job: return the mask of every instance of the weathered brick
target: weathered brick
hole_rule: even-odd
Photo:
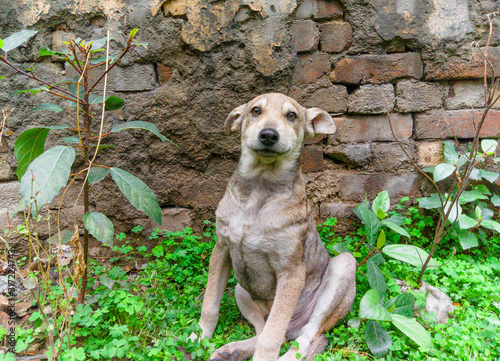
[[[462,109],[479,108],[485,105],[484,88],[484,82],[480,80],[475,81],[456,81],[451,84],[448,96],[445,100],[445,108],[451,110]]]
[[[306,107],[319,107],[324,110],[331,113],[342,113],[346,112],[347,108],[347,98],[348,96],[346,87],[341,85],[332,85],[327,88],[321,88],[315,91],[300,98],[299,102]]]
[[[0,157],[0,181],[13,180],[14,177],[13,176],[12,168],[8,162],[4,160],[3,163],[1,158]],[[0,187],[1,189],[1,185]]]
[[[68,46],[62,42],[68,42],[73,39],[77,39],[75,34],[76,33],[59,30],[52,32],[51,46],[51,50],[59,52],[62,52],[68,50]]]
[[[158,75],[158,79],[160,86],[164,85],[165,84],[172,78],[173,72],[171,67],[159,63],[157,66]]]
[[[394,88],[392,84],[374,85],[369,84],[361,86],[348,96],[348,112],[355,114],[384,114],[393,110],[395,101]]]
[[[318,26],[314,21],[310,20],[297,20],[292,24],[291,31],[293,38],[293,44],[295,51],[300,52],[309,52],[315,50],[317,50],[320,36]]]
[[[320,34],[321,50],[327,52],[334,53],[338,53],[348,49],[352,42],[352,26],[347,22],[343,22],[337,21],[335,22],[331,22],[320,25]]]
[[[410,77],[418,79],[422,77],[423,73],[423,65],[419,53],[395,53],[394,54],[378,55],[363,55],[352,57],[346,57],[339,61],[330,75],[331,81],[335,83],[355,84],[388,82],[398,78],[406,77]]]
[[[20,183],[17,181],[11,181],[13,182],[0,183],[0,229],[6,229],[8,225],[7,222],[7,212],[8,210],[12,211],[17,205],[20,200]],[[12,216],[12,213],[9,214]]]
[[[343,7],[341,3],[337,1],[313,0],[305,0],[301,2],[301,3],[296,12],[296,17],[302,19],[314,18],[315,20],[322,19],[342,18],[344,13]]]
[[[363,166],[370,162],[373,158],[370,144],[366,143],[360,143],[358,144],[355,143],[351,144],[346,144],[330,145],[325,147],[324,154],[329,157],[337,160],[352,166],[358,167]]]
[[[444,63],[430,63],[426,68],[426,78],[430,80],[475,79],[479,79],[484,77],[484,57],[478,49],[473,49],[474,53],[471,57],[466,59],[454,57],[448,58]],[[488,57],[497,75],[500,71],[500,47],[490,47],[488,50]],[[488,66],[488,76],[492,74]]]
[[[348,203],[340,201],[335,202],[322,202],[320,205],[320,217],[323,218],[335,217],[338,218],[344,218],[354,215],[353,210],[357,205],[357,203]]]
[[[415,135],[416,139],[440,139],[457,137],[458,138],[473,138],[476,132],[475,125],[477,126],[481,118],[482,112],[478,110],[454,110],[450,111],[442,110],[439,110],[426,113],[417,114],[415,120]],[[481,130],[480,137],[497,137],[500,133],[500,111],[490,110]]]
[[[364,168],[371,171],[395,171],[406,167],[407,168],[412,167],[411,159],[415,159],[415,147],[412,141],[401,143],[405,151],[403,151],[399,145],[395,142],[373,143],[372,148],[373,160]]]
[[[375,173],[348,172],[339,174],[340,179],[339,184],[340,194],[343,199],[356,200],[360,201],[364,199],[365,194],[372,199],[382,190],[387,190],[391,199],[397,199],[404,196],[411,196],[418,190],[418,178],[416,173],[404,173],[399,175],[395,175],[390,173],[375,172]]]
[[[308,145],[310,146],[305,146],[302,155],[302,170],[304,173],[311,172],[321,171],[324,169],[323,158],[323,154],[322,147],[313,145]]]
[[[336,134],[329,136],[329,140],[333,141],[337,140],[341,142],[354,142],[377,141],[390,141],[394,140],[390,128],[388,117],[387,115],[375,115],[373,116],[352,116],[335,118],[338,129]],[[413,124],[412,116],[393,113],[390,116],[394,132],[398,140],[406,140],[410,138],[412,134]]]
[[[396,88],[396,110],[403,113],[412,112],[419,112],[442,107],[446,88],[440,84],[432,83],[419,82],[415,80],[402,80],[397,83]]]
[[[185,0],[170,0],[172,1],[168,1],[163,4],[163,8],[164,16],[168,17],[169,16],[176,17],[185,16],[187,11],[187,1]]]
[[[331,70],[330,55],[323,53],[317,52],[312,54],[300,54],[297,56],[297,60],[292,77],[293,82],[305,84],[310,83],[314,83],[322,76]]]
[[[443,142],[422,142],[417,145],[418,151],[418,160],[417,164],[422,167],[427,167],[436,166],[436,165],[444,162],[443,146]]]
[[[186,228],[192,226],[192,221],[189,209],[183,208],[164,208],[161,210],[162,216],[162,224],[161,229],[171,231],[180,231]]]

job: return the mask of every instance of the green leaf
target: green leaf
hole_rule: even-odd
[[[461,245],[464,250],[471,248],[477,247],[478,245],[478,240],[477,236],[473,233],[467,230],[466,230],[459,232],[459,240]]]
[[[450,223],[455,223],[462,213],[462,209],[460,205],[456,202],[452,205],[452,201],[450,199],[444,206],[443,212],[446,214],[449,212],[448,217],[448,221],[450,221]]]
[[[500,233],[500,223],[497,222],[492,220],[483,220],[480,225],[488,229],[495,230],[495,231]]]
[[[125,103],[123,99],[113,95],[107,97],[105,103],[105,109],[106,111],[117,110],[123,107]]]
[[[42,103],[38,105],[31,109],[31,111],[50,111],[59,112],[63,111],[63,108],[58,105],[49,103]]]
[[[381,226],[381,222],[374,213],[369,210],[363,207],[357,206],[361,216],[361,220],[363,221],[367,237],[367,240],[370,246],[374,245],[376,238],[375,238],[378,234],[378,232]]]
[[[68,143],[73,144],[78,144],[80,143],[80,139],[79,138],[74,136],[69,136],[71,137],[63,137],[60,139]]]
[[[83,217],[83,223],[86,229],[98,240],[104,244],[113,247],[113,242],[114,228],[112,222],[103,214],[95,211],[86,213]]]
[[[104,37],[97,40],[93,41],[92,41],[88,44],[92,44],[92,50],[96,51],[101,49],[106,45],[107,41],[107,37]],[[112,39],[111,35],[110,37],[110,41]]]
[[[392,308],[392,313],[401,315],[407,317],[412,317],[414,312],[415,295],[409,293],[402,293],[386,302],[384,306],[386,309],[391,310]]]
[[[31,162],[43,153],[44,146],[46,138],[50,130],[46,128],[33,128],[25,131],[17,138],[14,147],[14,154],[17,160],[18,166],[16,172],[18,179],[21,180]]]
[[[59,52],[51,50],[48,48],[46,47],[39,50],[39,56],[67,56],[68,54],[63,52]]]
[[[160,134],[158,129],[155,124],[143,121],[132,121],[124,123],[123,123],[112,128],[111,131],[112,132],[116,133],[122,131],[120,130],[129,129],[144,129],[148,130],[159,137],[162,141],[168,140],[167,139],[167,138]]]
[[[106,62],[106,56],[97,56],[99,57],[92,58],[90,62],[90,63],[94,65],[97,64]],[[109,56],[108,61],[108,62],[110,65],[114,63],[117,59],[117,57],[115,57]]]
[[[423,328],[415,319],[411,319],[397,314],[392,314],[392,322],[398,329],[415,342],[423,349],[428,350],[432,348],[432,342],[430,333]]]
[[[409,233],[406,230],[399,226],[394,223],[387,220],[383,220],[382,223],[392,230],[408,238],[411,238]]]
[[[115,167],[110,169],[112,177],[122,192],[132,205],[143,212],[154,220],[157,224],[161,225],[162,221],[161,209],[160,209],[157,198],[153,191],[143,182],[138,178],[125,171]]]
[[[483,139],[481,142],[481,148],[483,152],[489,155],[492,154],[494,154],[498,145],[498,143],[496,140],[490,139]]]
[[[15,33],[4,39],[3,40],[2,50],[6,52],[7,52],[16,48],[20,46],[33,36],[38,33],[38,31],[26,30],[26,29]]]
[[[134,28],[129,34],[129,38],[133,38],[135,36],[139,29],[138,28]]]
[[[481,177],[492,183],[496,181],[500,175],[499,173],[495,172],[487,171],[483,169],[481,169],[480,172]]]
[[[23,283],[24,287],[28,290],[34,289],[38,285],[38,281],[37,277],[33,275],[30,275],[25,278],[24,277]]]
[[[379,234],[378,239],[377,237],[377,242],[376,246],[378,249],[382,249],[386,241],[386,236],[384,231],[382,230]]]
[[[391,316],[381,303],[381,296],[379,292],[375,289],[370,289],[363,297],[360,303],[359,317],[362,319],[367,319],[381,321],[390,321],[392,320]]]
[[[394,258],[412,265],[417,267],[421,267],[426,260],[429,254],[421,248],[411,245],[389,245],[384,247],[383,253],[390,257]],[[429,263],[430,266],[438,266],[440,265],[432,259]]]
[[[30,93],[34,95],[40,92],[44,91],[48,91],[50,88],[47,86],[43,86],[39,87],[30,89],[21,90],[16,92],[15,94],[17,94]]]
[[[386,214],[390,207],[390,200],[388,192],[385,190],[381,192],[380,192],[374,200],[372,206],[372,211],[377,214],[377,211],[380,209]]]
[[[1,38],[0,40],[0,47],[1,49],[4,45],[4,42]]]
[[[375,357],[378,358],[385,356],[388,354],[390,346],[392,345],[392,341],[390,336],[388,332],[381,326],[379,322],[375,321],[368,321],[365,331],[365,340],[368,347]]]
[[[494,194],[491,198],[490,200],[493,205],[493,206],[498,207],[500,207],[500,197],[496,194]]]
[[[367,261],[367,276],[370,287],[378,291],[381,296],[385,293],[387,286],[384,276],[381,271],[375,263],[371,261]]]
[[[441,201],[439,197],[438,193],[432,193],[430,197],[426,197],[418,199],[416,200],[419,201],[419,206],[420,208],[429,209],[440,208],[442,205]]]
[[[453,165],[457,163],[459,158],[455,148],[455,145],[450,141],[445,141],[444,144],[444,157],[446,162]]]
[[[64,187],[67,183],[75,156],[75,152],[73,148],[69,146],[56,146],[43,153],[32,161],[22,178],[20,187],[21,195],[25,200],[27,205],[31,205],[30,201],[32,196],[36,199],[36,207],[32,206],[31,211],[34,217],[37,215],[37,208],[39,209],[44,205],[51,202],[54,197],[59,193],[60,188]]]
[[[470,179],[475,180],[480,180],[482,179],[481,174],[479,169],[473,168],[470,174]]]
[[[74,233],[75,232],[69,229],[65,229],[60,231],[60,234],[61,244],[65,244],[69,243]],[[46,241],[50,244],[58,244],[59,242],[59,235],[57,232]]]
[[[347,253],[351,253],[351,252],[347,246],[347,241],[343,242],[340,242],[334,245],[333,248],[334,251],[338,253],[337,254]]]
[[[108,289],[112,289],[113,286],[116,282],[117,281],[110,279],[106,274],[102,274],[99,279],[101,284],[108,288]]]
[[[478,223],[478,221],[464,214],[462,214],[458,219],[458,224],[460,229],[465,230],[465,229],[469,229],[476,226]]]
[[[89,184],[94,184],[105,178],[110,172],[110,170],[106,168],[98,167],[92,167],[89,172],[88,179]]]
[[[461,204],[465,204],[476,200],[487,199],[489,198],[479,190],[474,190],[472,191],[463,191],[461,195],[460,194],[459,203]]]
[[[376,214],[378,218],[382,220],[382,219],[386,218],[386,214],[383,210],[379,208],[378,210],[377,208]]]
[[[433,178],[434,182],[437,182],[442,180],[453,174],[456,168],[453,164],[445,163],[443,163],[436,166],[433,174]]]

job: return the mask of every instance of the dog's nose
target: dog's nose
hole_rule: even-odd
[[[259,140],[263,145],[267,146],[271,146],[278,142],[279,138],[279,135],[277,131],[271,128],[264,128],[259,134]]]

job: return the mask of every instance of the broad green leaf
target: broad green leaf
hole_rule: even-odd
[[[465,230],[465,229],[469,229],[476,226],[478,223],[478,221],[464,214],[462,214],[458,219],[458,224],[460,229]]]
[[[67,56],[68,54],[64,52],[60,52],[51,50],[48,48],[46,47],[39,50],[39,56]]]
[[[456,168],[453,164],[445,163],[443,163],[436,166],[434,171],[433,174],[433,178],[434,182],[437,182],[442,180],[453,174]]]
[[[463,191],[461,195],[460,194],[459,202],[460,204],[464,204],[477,200],[488,199],[488,197],[480,191],[478,190],[475,190],[471,191]]]
[[[421,248],[411,245],[389,245],[384,247],[383,252],[385,254],[388,256],[410,264],[417,267],[422,267],[427,258],[429,254]],[[440,266],[437,262],[431,259],[429,263],[430,266]]]
[[[379,322],[370,320],[366,325],[365,334],[365,340],[368,347],[375,357],[378,358],[385,356],[388,354],[390,346],[392,345],[392,341],[390,336],[388,332],[381,326]]]
[[[400,226],[405,223],[406,219],[405,217],[399,215],[395,215],[389,218],[387,218],[381,223],[388,222],[392,223],[399,226]]]
[[[495,231],[500,233],[500,223],[497,222],[492,220],[483,220],[480,225],[488,229],[495,230]]]
[[[347,242],[339,242],[333,246],[333,250],[338,254],[347,253],[351,253],[351,252],[347,246]]]
[[[132,121],[124,123],[123,123],[112,128],[111,131],[112,132],[116,133],[122,131],[120,130],[129,129],[144,129],[148,130],[159,137],[162,141],[168,140],[167,139],[167,138],[160,134],[158,129],[155,124],[143,121]]]
[[[69,136],[71,137],[63,137],[60,139],[68,143],[73,144],[78,144],[80,143],[80,139],[79,138],[74,136]]]
[[[26,30],[26,29],[15,33],[4,39],[3,40],[2,50],[6,52],[7,52],[16,48],[20,46],[33,36],[38,33],[38,31]]]
[[[50,237],[47,241],[50,244],[59,244],[59,235],[61,240],[61,244],[65,244],[69,243],[74,233],[74,231],[69,229],[65,229],[60,231],[60,235],[57,233]]]
[[[138,28],[134,28],[129,34],[129,37],[132,38],[135,36],[139,29]]]
[[[110,171],[112,177],[122,192],[132,205],[143,212],[154,220],[157,224],[161,225],[162,221],[161,209],[159,207],[157,198],[153,191],[143,182],[138,178],[127,172],[113,166]]]
[[[424,172],[429,173],[433,173],[435,169],[434,165],[433,167],[427,167],[422,169]]]
[[[371,261],[367,261],[367,276],[370,287],[378,291],[380,295],[386,294],[385,293],[387,286],[384,276],[381,271],[375,263]]]
[[[478,240],[477,236],[473,233],[467,230],[466,230],[459,232],[459,240],[461,245],[464,250],[471,248],[477,247],[478,245]]]
[[[63,108],[58,105],[49,103],[42,103],[38,105],[31,109],[31,111],[50,111],[59,112],[63,111]]]
[[[449,222],[450,220],[450,223],[455,223],[462,213],[462,209],[460,205],[456,202],[452,204],[451,200],[449,200],[445,205],[443,210],[444,214],[447,214],[449,210],[448,219]]]
[[[97,212],[87,212],[83,217],[83,222],[85,227],[96,239],[105,244],[111,247],[113,246],[114,227],[112,223],[104,214]]]
[[[475,180],[480,180],[482,179],[481,174],[479,169],[475,168],[471,171],[470,175],[470,179]]]
[[[386,218],[386,214],[383,210],[379,208],[378,210],[377,208],[376,214],[378,218],[382,220]]]
[[[453,165],[457,163],[459,158],[459,157],[456,151],[455,146],[451,141],[445,141],[444,144],[444,157],[446,162]]]
[[[414,312],[415,295],[409,293],[402,293],[386,302],[384,306],[386,309],[390,310],[389,312],[407,317],[412,317]]]
[[[19,180],[22,178],[31,162],[43,153],[44,146],[46,138],[50,130],[46,128],[33,128],[25,131],[17,138],[14,147],[14,154],[17,160],[18,165],[17,167],[16,174]]]
[[[105,109],[106,111],[117,110],[123,107],[125,103],[123,99],[113,95],[107,97],[105,103]]]
[[[363,297],[360,303],[359,317],[362,319],[365,319],[381,321],[390,321],[392,320],[391,316],[381,303],[381,296],[379,292],[375,289],[370,289]]]
[[[404,229],[396,224],[387,220],[383,220],[382,223],[392,230],[408,238],[411,238],[409,233]]]
[[[429,209],[440,208],[442,205],[441,201],[438,195],[438,193],[432,193],[430,197],[426,197],[418,199],[416,200],[419,201],[419,206],[420,208]]]
[[[474,187],[476,191],[478,191],[485,195],[491,195],[491,193],[486,185],[482,184],[479,184]]]
[[[104,37],[94,41],[91,41],[90,44],[92,44],[92,50],[96,51],[103,48],[106,45],[107,41],[107,37]],[[112,38],[110,35],[110,40],[112,40]]]
[[[490,200],[492,204],[496,207],[500,207],[500,197],[496,194],[494,194],[491,198]]]
[[[73,148],[69,146],[56,146],[43,153],[34,160],[31,163],[22,178],[20,187],[21,195],[29,206],[32,195],[36,201],[36,207],[32,206],[31,211],[34,217],[37,215],[37,208],[39,209],[44,205],[51,202],[52,200],[67,183],[75,156],[75,152]]]
[[[101,284],[108,288],[108,289],[112,289],[113,286],[116,282],[117,281],[110,279],[106,274],[102,274],[99,279]]]
[[[374,200],[372,206],[372,211],[377,214],[378,209],[381,209],[386,214],[390,207],[390,200],[388,192],[385,190],[381,192],[380,192]]]
[[[463,165],[467,163],[468,159],[466,155],[461,155],[459,158],[457,163],[459,168],[463,166]]]
[[[106,168],[98,167],[92,167],[89,172],[88,179],[89,184],[94,184],[105,178],[110,172],[110,170]]]
[[[490,154],[494,154],[498,145],[498,143],[496,140],[490,139],[483,139],[481,142],[481,148],[483,152],[489,155]]]
[[[392,314],[392,321],[394,325],[402,332],[416,343],[425,350],[428,350],[432,348],[432,342],[430,333],[423,328],[415,319],[411,319],[397,314]]]
[[[362,222],[364,223],[364,227],[366,232],[368,242],[371,247],[375,244],[376,237],[381,226],[381,223],[377,216],[371,211],[369,209],[362,207],[358,206],[355,208],[358,208],[360,213]]]
[[[482,209],[478,206],[476,206],[475,209],[475,214],[477,219],[480,220],[482,219]]]
[[[0,47],[1,49],[4,45],[4,42],[1,38],[0,40]]]
[[[384,231],[382,230],[379,234],[378,239],[377,237],[377,242],[376,246],[378,249],[382,249],[386,241],[386,236]]]
[[[481,169],[480,172],[481,177],[492,183],[496,181],[500,175],[499,173],[495,172],[487,171],[483,169]]]
[[[100,56],[93,58],[90,62],[92,65],[106,62],[106,56]],[[111,55],[108,59],[108,61],[110,65],[114,63],[117,59],[117,57],[112,57]]]
[[[49,91],[50,88],[47,86],[40,86],[42,87],[38,87],[30,89],[21,90],[16,92],[15,94],[19,94],[28,93],[34,94],[33,95],[43,91]]]

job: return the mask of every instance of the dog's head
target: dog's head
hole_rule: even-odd
[[[336,130],[335,123],[328,113],[318,108],[304,108],[293,99],[282,94],[276,93],[269,93],[257,97],[233,110],[228,116],[224,125],[224,133],[228,134],[232,131],[241,131],[242,143],[242,152],[246,151],[256,158],[265,163],[270,163],[280,158],[295,159],[299,158],[303,143],[306,138],[315,136],[319,134],[333,134]]]

